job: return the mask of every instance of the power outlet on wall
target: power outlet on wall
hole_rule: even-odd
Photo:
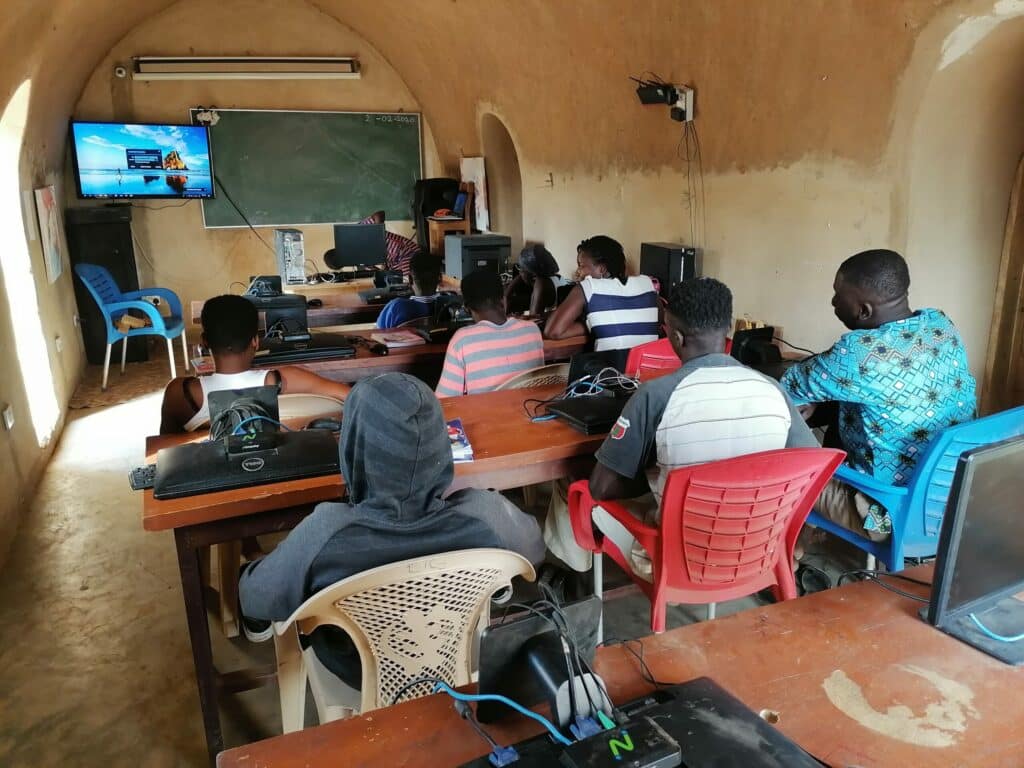
[[[60,335],[56,335],[54,340],[56,352],[61,353],[63,350],[64,345],[62,337]]]
[[[73,314],[73,323],[74,327],[79,327],[81,323],[81,319],[79,314],[77,312]]]
[[[12,431],[15,424],[15,416],[13,406],[5,405],[2,412],[4,426],[7,431]]]

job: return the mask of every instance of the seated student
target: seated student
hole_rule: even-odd
[[[936,433],[953,424],[973,419],[975,410],[975,384],[958,331],[946,315],[937,309],[910,310],[908,296],[910,280],[906,261],[895,251],[879,249],[856,253],[841,264],[835,278],[832,304],[836,316],[849,330],[829,350],[792,366],[781,380],[796,404],[838,402],[838,433],[850,465],[886,484],[906,485],[919,457]],[[876,541],[885,540],[892,530],[887,512],[872,499],[837,480],[832,480],[820,496],[816,510],[828,519]]]
[[[658,295],[650,278],[643,275],[627,277],[625,256],[621,245],[610,237],[599,235],[582,241],[578,246],[577,263],[581,281],[546,322],[545,338],[559,339],[591,333],[596,351],[630,350],[633,346],[658,339],[660,315]]]
[[[203,345],[209,348],[214,359],[215,373],[202,376],[179,377],[171,381],[165,389],[162,407],[161,434],[193,431],[208,424],[210,415],[206,395],[213,391],[261,386],[265,384],[279,385],[281,394],[295,393],[320,394],[343,400],[351,389],[349,385],[325,379],[297,366],[284,366],[276,370],[252,369],[255,353],[259,345],[258,312],[251,302],[239,295],[222,295],[208,300],[204,304],[201,315]]]
[[[269,621],[286,619],[310,596],[342,579],[388,563],[462,549],[490,547],[514,550],[536,564],[545,557],[538,523],[496,492],[465,488],[448,495],[454,472],[451,448],[440,403],[424,383],[407,374],[391,373],[359,381],[348,398],[339,444],[341,470],[348,492],[348,503],[322,503],[286,537],[270,555],[247,566],[240,576],[239,593],[246,636],[256,641],[270,638]],[[349,637],[335,627],[322,627],[311,634],[311,644],[324,665],[352,687],[360,686],[360,663]]]
[[[412,258],[422,250],[417,242],[408,238],[391,232],[385,229],[386,261],[386,269],[401,271],[404,278],[409,278]],[[380,210],[363,219],[358,223],[365,224],[385,224],[385,212]]]
[[[439,397],[450,397],[465,394],[491,391],[516,374],[544,364],[544,347],[541,333],[533,322],[507,318],[500,277],[494,272],[479,270],[471,273],[462,280],[461,287],[464,302],[476,324],[458,330],[449,342],[442,372],[436,391]]]
[[[589,479],[593,499],[631,499],[626,505],[647,524],[657,525],[662,492],[671,469],[785,447],[815,447],[819,445],[782,388],[773,380],[745,366],[723,352],[732,321],[732,295],[726,285],[710,277],[682,281],[672,293],[665,316],[672,347],[684,365],[677,371],[642,385],[631,398],[596,455],[597,463]],[[576,545],[564,503],[551,506],[544,536],[553,554],[580,571],[589,567],[589,555]],[[598,506],[593,511],[594,524],[630,558],[637,574],[649,579],[651,570],[649,555],[615,520]]]
[[[531,315],[540,315],[556,305],[559,267],[553,256],[541,245],[537,244],[523,249],[518,260],[519,273],[505,289],[506,306],[511,311],[519,311],[526,308]]]
[[[425,252],[421,252],[413,256],[410,265],[413,296],[394,298],[383,308],[376,322],[378,328],[393,328],[411,320],[430,317],[441,278],[441,263],[440,259]]]

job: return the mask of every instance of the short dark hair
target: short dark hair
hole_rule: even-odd
[[[468,274],[462,279],[461,288],[464,303],[468,309],[479,311],[491,307],[500,307],[503,297],[503,287],[500,276],[495,272],[487,270],[477,270]]]
[[[626,283],[626,263],[624,251],[620,243],[612,238],[604,235],[598,235],[582,240],[577,247],[577,251],[586,253],[596,264],[605,266],[610,276],[617,278],[624,284]]]
[[[440,280],[442,272],[441,259],[425,251],[421,250],[411,257],[409,264],[411,277],[417,282],[424,286],[437,285]]]
[[[252,302],[240,295],[227,294],[214,297],[204,303],[201,314],[201,323],[205,340],[212,352],[241,352],[249,345],[258,332],[258,314],[256,308]]]
[[[728,332],[732,322],[733,304],[731,290],[723,283],[711,277],[684,279],[673,289],[668,302],[667,311],[674,317],[684,334],[697,336],[713,332]]]
[[[903,257],[895,251],[886,249],[873,249],[860,252],[846,259],[840,266],[838,270],[843,280],[868,292],[876,298],[884,300],[898,299],[907,294],[910,286],[909,270]]]
[[[550,277],[559,274],[559,265],[552,255],[543,245],[536,244],[522,248],[519,259],[519,266],[522,271],[528,272],[538,277]]]

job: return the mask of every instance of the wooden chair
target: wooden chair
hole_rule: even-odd
[[[309,598],[286,621],[273,624],[283,730],[286,734],[303,728],[307,680],[311,688],[321,724],[388,706],[399,700],[430,694],[433,685],[425,683],[405,689],[410,682],[425,677],[438,677],[454,687],[471,683],[479,628],[489,621],[489,602],[496,593],[509,588],[515,575],[533,581],[536,575],[531,564],[519,554],[501,549],[472,549],[412,559],[375,568],[340,581]],[[352,639],[361,660],[361,690],[352,689],[325,668],[311,648],[302,649],[299,637],[327,625],[339,627]]]
[[[471,182],[461,182],[458,191],[466,193],[466,201],[463,218],[459,220],[439,220],[427,217],[428,238],[430,254],[444,256],[444,239],[447,234],[463,234],[468,235],[472,233],[474,210],[475,185]]]

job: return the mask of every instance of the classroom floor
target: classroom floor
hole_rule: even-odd
[[[141,500],[128,486],[127,471],[142,462],[144,438],[158,430],[160,397],[159,383],[153,393],[117,405],[70,411],[63,435],[16,538],[0,580],[0,764],[8,768],[64,765],[165,767],[205,765],[205,749],[172,535],[143,532],[140,521]],[[234,745],[280,734],[276,686],[271,685],[231,698],[222,713],[226,744]],[[608,603],[605,620],[607,637],[631,638],[650,634],[648,601],[635,595]],[[213,630],[214,655],[221,670],[273,662],[273,643],[254,646],[243,639],[229,640]],[[669,628],[704,618],[704,607],[679,606],[669,609]],[[719,617],[755,605],[753,598],[719,605]]]

